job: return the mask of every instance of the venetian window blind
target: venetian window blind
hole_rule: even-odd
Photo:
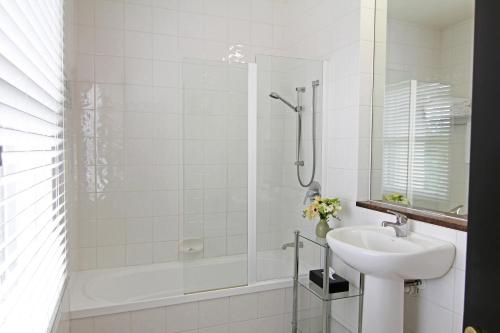
[[[0,332],[47,332],[51,327],[66,278],[66,233],[63,122],[64,98],[63,49],[63,0],[0,0],[0,140],[1,154],[0,177]]]

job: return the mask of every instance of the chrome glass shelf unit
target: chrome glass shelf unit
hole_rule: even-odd
[[[299,309],[298,308],[298,291],[300,286],[322,301],[321,318],[320,322],[316,319],[316,325],[320,328],[316,328],[314,332],[329,333],[338,331],[331,323],[336,321],[331,317],[331,301],[357,297],[359,306],[358,313],[358,333],[362,333],[362,314],[364,281],[364,274],[360,273],[358,287],[352,283],[349,284],[349,290],[345,292],[333,293],[329,293],[328,275],[331,257],[331,250],[326,240],[315,236],[304,234],[295,230],[295,236],[294,249],[295,253],[294,260],[293,293],[292,332],[293,333],[306,333],[300,323],[304,320],[298,320]],[[323,286],[321,287],[310,281],[308,275],[299,275],[299,270],[300,242],[303,240],[309,242],[321,247],[321,269],[323,269]],[[314,326],[311,322],[308,327]],[[350,332],[348,330],[343,332]]]

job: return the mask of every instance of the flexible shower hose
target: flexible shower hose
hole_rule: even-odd
[[[310,180],[306,184],[302,181],[300,173],[300,169],[301,165],[297,162],[296,165],[297,177],[299,182],[302,187],[309,187],[313,183],[315,175],[316,163],[316,89],[319,84],[313,83],[312,88],[313,88],[312,95],[312,146],[313,150],[312,165],[312,172]],[[298,146],[299,152],[301,151],[302,141],[302,116],[299,112],[299,118],[298,127],[299,125],[298,134]]]

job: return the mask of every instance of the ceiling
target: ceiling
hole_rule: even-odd
[[[388,4],[388,12],[389,18],[426,25],[430,25],[438,27],[445,27],[472,17],[474,13],[474,0],[387,0]]]

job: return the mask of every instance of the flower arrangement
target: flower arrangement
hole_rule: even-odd
[[[318,216],[321,221],[328,221],[330,217],[337,219],[339,219],[337,215],[342,209],[340,199],[338,198],[324,198],[317,196],[314,200],[309,206],[305,208],[303,212],[305,217],[311,220]]]

